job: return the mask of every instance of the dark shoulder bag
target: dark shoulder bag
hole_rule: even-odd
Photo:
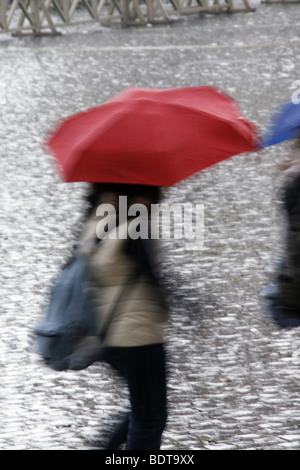
[[[90,270],[90,254],[75,254],[59,275],[50,295],[50,299],[43,319],[34,330],[37,340],[38,351],[46,364],[51,368],[58,371],[68,370],[83,370],[101,358],[104,341],[110,322],[116,311],[119,302],[133,284],[138,273],[134,273],[125,285],[113,306],[106,323],[101,331],[97,331],[96,310],[93,300],[92,292],[100,287],[93,282]]]

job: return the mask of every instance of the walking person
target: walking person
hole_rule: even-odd
[[[117,217],[119,199],[122,195],[127,197],[129,206],[137,204],[147,207],[159,201],[159,187],[169,187],[211,166],[240,153],[257,150],[259,141],[254,124],[244,118],[235,100],[217,88],[207,86],[170,89],[152,89],[129,87],[104,103],[63,119],[51,132],[45,142],[45,147],[54,157],[64,182],[94,182],[90,198],[91,208],[84,226],[81,243],[94,242],[95,234],[103,229],[103,217],[99,220],[98,205],[107,204],[108,212],[104,217],[109,230],[114,230],[114,221],[119,220],[115,232],[121,236],[103,238],[92,255],[91,265],[95,281],[98,285],[96,298],[104,325],[112,307],[117,304],[117,309],[107,331],[105,349],[103,358],[127,381],[131,407],[130,414],[117,433],[107,446],[116,449],[126,440],[126,449],[156,450],[160,448],[162,434],[167,421],[166,366],[163,330],[167,321],[168,311],[162,290],[156,262],[157,248],[149,230],[150,236],[144,238],[145,223],[141,229],[140,237],[123,237],[125,232],[138,225],[138,221]],[[69,360],[67,365],[75,371],[86,367],[94,361],[89,356],[94,347],[97,354],[97,341],[93,340],[87,348],[86,363],[76,366],[76,359],[83,359],[80,353],[70,367]],[[148,228],[155,230],[150,216]]]
[[[283,251],[280,262],[274,274],[274,285],[263,289],[262,294],[267,300],[267,309],[272,318],[278,326],[284,328],[300,326],[300,140],[297,140],[295,149],[290,160],[282,166],[280,196],[283,215]]]
[[[100,240],[99,246],[91,258],[91,267],[94,280],[99,286],[99,292],[94,296],[103,322],[112,304],[118,297],[118,293],[127,282],[129,285],[127,291],[119,302],[114,316],[108,327],[105,339],[105,347],[102,357],[127,383],[131,408],[129,414],[107,444],[107,449],[117,449],[126,441],[126,450],[155,450],[160,449],[162,434],[166,426],[167,414],[167,403],[166,364],[164,338],[164,327],[168,318],[168,308],[161,288],[159,274],[159,261],[156,243],[149,235],[148,239],[125,237],[107,238]],[[118,211],[119,196],[127,196],[129,208],[132,204],[141,204],[149,209],[151,204],[159,202],[160,191],[159,187],[151,186],[116,184],[93,184],[89,197],[90,207],[81,238],[81,244],[95,237],[99,220],[97,209],[102,203],[107,208],[112,207],[112,214],[106,214],[109,226],[109,215],[115,219],[118,231],[125,230],[120,224],[121,217]],[[135,219],[129,217],[123,224],[127,227]],[[151,223],[150,216],[152,210],[148,210],[150,228]]]

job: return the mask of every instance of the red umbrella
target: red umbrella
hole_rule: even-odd
[[[55,156],[59,164],[63,179],[68,182],[80,181],[143,184],[169,186],[205,168],[239,153],[258,149],[258,138],[253,124],[242,117],[237,105],[233,99],[214,87],[195,87],[176,89],[150,89],[130,88],[126,89],[114,98],[101,105],[76,114],[63,120],[47,139],[46,145]]]

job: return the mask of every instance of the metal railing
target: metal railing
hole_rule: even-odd
[[[14,35],[29,34],[39,35],[44,34],[59,34],[58,28],[78,24],[90,22],[98,22],[104,26],[110,26],[114,24],[133,25],[143,25],[157,23],[169,23],[181,15],[204,13],[214,13],[242,11],[253,11],[250,0],[0,0],[0,33],[10,33]]]

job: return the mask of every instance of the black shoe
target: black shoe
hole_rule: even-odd
[[[260,290],[259,294],[262,300],[267,314],[275,324],[281,328],[294,328],[300,326],[300,314],[292,309],[286,306],[279,297],[278,288],[275,284],[272,286],[267,286]]]

